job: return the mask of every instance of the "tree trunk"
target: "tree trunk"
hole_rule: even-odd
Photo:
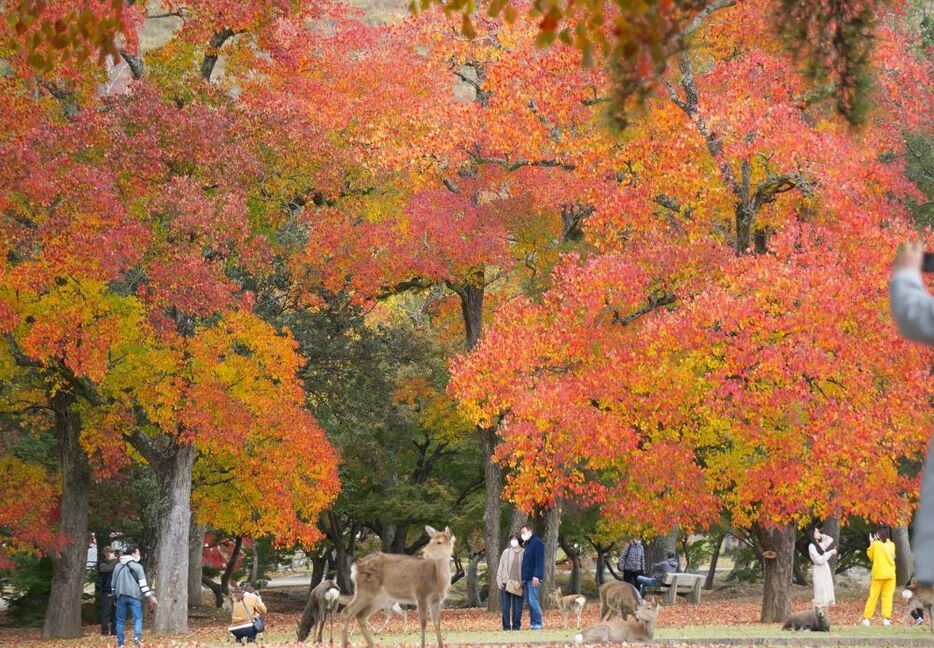
[[[803,564],[802,552],[798,550],[797,543],[795,550],[793,553],[793,583],[800,586],[808,586],[809,584],[805,576]]]
[[[513,536],[517,536],[521,528],[528,523],[529,517],[527,513],[516,508],[513,508],[510,521],[508,532],[509,537]],[[505,540],[509,540],[508,536]]]
[[[830,547],[835,548],[839,551],[839,547],[841,532],[839,517],[831,516],[826,519],[822,526],[822,531],[826,534],[833,538],[833,543]],[[833,583],[835,583],[836,573],[836,567],[839,560],[839,555],[834,555],[829,561]]]
[[[458,286],[457,290],[460,297],[462,309],[462,315],[465,326],[465,343],[467,352],[472,350],[480,340],[482,329],[483,304],[485,289],[485,280],[483,268],[473,270],[465,282]]]
[[[346,548],[342,541],[335,544],[335,579],[342,593],[349,593],[353,592],[352,582],[350,579],[350,561],[348,557]]]
[[[160,495],[159,510],[159,525],[155,555],[155,593],[159,601],[154,614],[153,633],[160,636],[188,633],[189,538],[191,525],[191,499],[192,473],[195,456],[195,446],[189,443],[179,443],[173,445],[166,453],[164,460],[153,465],[155,471]]]
[[[311,555],[312,572],[310,582],[309,593],[323,580],[324,580],[327,574],[326,571],[328,563],[326,556],[323,554]]]
[[[204,525],[193,523],[190,530],[189,537],[188,593],[188,607],[202,606],[202,595],[203,555],[204,537],[206,529]]]
[[[222,594],[227,597],[230,593],[230,582],[236,569],[236,565],[241,553],[243,538],[241,535],[234,538],[234,545],[230,555],[226,563],[225,568],[221,575],[220,584]]]
[[[900,587],[907,584],[913,573],[913,557],[909,540],[909,532],[907,526],[900,526],[892,528],[892,539],[895,545],[896,553],[896,585]]]
[[[704,589],[708,590],[712,590],[713,588],[718,561],[721,550],[725,537],[724,535],[719,535],[715,545],[704,586]]]
[[[548,593],[553,592],[556,587],[556,558],[559,542],[561,511],[562,507],[560,502],[556,501],[554,506],[545,515],[544,550],[544,579],[542,591],[544,595],[540,597],[544,607],[551,607],[550,597]]]
[[[566,593],[581,593],[581,553],[579,549],[571,543],[567,542],[559,536],[559,545],[571,561],[572,565],[570,580]]]
[[[480,560],[483,558],[484,551],[472,551],[470,555],[466,571],[467,601],[467,607],[475,608],[480,607],[481,603],[478,581],[478,568]],[[492,589],[497,589],[494,582]]]
[[[477,429],[482,443],[484,458],[485,497],[484,520],[484,543],[488,572],[491,576],[497,573],[499,558],[501,552],[500,539],[501,514],[502,506],[500,496],[502,492],[502,469],[493,459],[497,439],[495,427]],[[489,588],[489,594],[487,600],[487,611],[500,611],[499,589],[495,586]]]
[[[88,544],[88,494],[90,486],[90,471],[87,457],[80,443],[81,420],[74,408],[75,397],[62,389],[52,397],[51,403],[55,418],[55,428],[61,465],[62,489],[60,508],[59,531],[65,542],[60,552],[52,557],[52,574],[51,589],[42,634],[44,639],[81,637],[81,608],[83,589],[85,581]]]
[[[782,621],[791,613],[791,589],[796,531],[793,525],[766,528],[759,524],[753,526],[753,534],[764,551],[775,551],[776,558],[764,558],[764,585],[762,611],[760,619],[762,623],[772,623]]]
[[[254,539],[251,546],[251,565],[249,579],[251,583],[255,584],[258,580],[260,576],[260,562],[256,539]]]
[[[668,552],[677,552],[677,542],[679,534],[679,529],[676,525],[668,534],[654,538],[648,548],[646,559],[646,570],[651,572],[651,566],[666,559]]]
[[[615,542],[608,545],[597,544],[592,538],[587,539],[596,552],[596,557],[595,572],[594,576],[597,587],[605,583],[606,560],[607,554],[615,548]]]

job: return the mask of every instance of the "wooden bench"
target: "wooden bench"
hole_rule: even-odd
[[[668,573],[662,580],[662,586],[645,586],[645,593],[664,594],[664,605],[673,605],[678,594],[685,595],[690,603],[696,604],[700,602],[701,590],[704,578],[702,575],[685,573]]]

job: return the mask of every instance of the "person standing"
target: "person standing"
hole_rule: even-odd
[[[125,639],[124,626],[128,611],[132,616],[134,623],[134,642],[137,647],[142,646],[141,636],[142,632],[142,599],[146,598],[152,606],[158,605],[158,601],[147,583],[143,567],[139,562],[140,558],[140,552],[138,547],[131,546],[121,558],[119,563],[114,567],[112,577],[112,586],[116,602],[116,630],[118,647],[124,646]]]
[[[832,549],[828,548],[833,542],[833,538],[820,532],[820,528],[814,527],[810,534],[808,549],[809,556],[813,566],[812,572],[813,586],[813,606],[818,607],[829,607],[835,605],[835,598],[832,574],[829,561],[837,552],[836,548]]]
[[[524,552],[521,565],[521,575],[523,583],[524,596],[530,610],[530,630],[543,630],[542,612],[539,598],[540,590],[544,576],[544,543],[538,536],[534,534],[529,526],[525,525],[519,531],[524,544]]]
[[[653,564],[652,577],[640,576],[637,577],[640,595],[644,598],[646,587],[662,587],[665,576],[670,573],[677,573],[678,569],[678,564],[676,552],[668,551],[666,560]]]
[[[645,571],[645,565],[644,548],[639,538],[632,538],[620,556],[618,567],[622,574],[624,581],[638,588],[638,577],[644,575]]]
[[[927,290],[921,276],[924,254],[923,244],[918,243],[907,243],[895,259],[889,285],[890,305],[894,319],[902,336],[911,340],[934,346],[934,299]],[[934,445],[934,434],[932,434],[924,464],[920,502],[913,521],[912,550],[915,562],[916,594],[929,600],[934,599],[934,461],[929,460],[931,449]]]
[[[524,592],[522,584],[522,565],[524,550],[520,544],[518,535],[511,537],[509,546],[504,549],[500,558],[497,574],[497,584],[500,590],[501,600],[503,629],[517,631],[521,629],[521,620]]]
[[[259,632],[255,622],[257,616],[266,615],[267,609],[260,596],[255,590],[251,584],[242,582],[239,588],[235,588],[231,594],[231,624],[227,629],[235,637],[235,642],[239,644],[245,639],[247,643],[254,643]]]
[[[112,588],[112,581],[113,571],[117,563],[112,546],[105,546],[100,555],[102,559],[97,563],[97,572],[96,589],[100,598],[99,603],[101,634],[105,636],[116,635],[115,616],[115,600]]]
[[[875,533],[869,534],[870,544],[867,550],[867,554],[872,564],[870,589],[869,596],[864,611],[862,625],[866,626],[870,625],[870,620],[874,615],[877,602],[881,595],[881,609],[883,620],[883,625],[891,625],[896,572],[895,563],[895,545],[890,539],[889,529],[885,527],[878,527]]]

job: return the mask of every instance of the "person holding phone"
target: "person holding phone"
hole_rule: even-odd
[[[890,626],[893,608],[893,599],[895,588],[895,545],[890,539],[889,527],[878,527],[875,532],[869,535],[870,544],[867,550],[867,554],[872,564],[870,591],[864,611],[862,624],[866,626],[870,625],[870,619],[874,616],[877,603],[881,595],[881,608],[883,620],[883,625]]]
[[[934,254],[926,253],[921,243],[907,243],[902,247],[893,265],[889,286],[891,312],[900,332],[904,338],[934,346],[934,298],[930,295],[922,279],[921,272],[934,272]],[[930,447],[934,445],[934,434],[924,464],[920,503],[913,522],[912,550],[914,555],[918,594],[929,599],[934,598],[934,462],[930,461]]]

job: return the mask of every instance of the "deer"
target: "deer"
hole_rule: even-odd
[[[329,643],[333,644],[333,617],[336,612],[342,597],[338,585],[334,580],[324,579],[310,593],[305,613],[298,627],[297,635],[298,641],[305,641],[313,624],[313,632],[316,636],[316,642],[321,644],[325,623],[330,619]]]
[[[622,581],[611,581],[602,585],[599,590],[600,606],[600,621],[608,621],[613,617],[614,613],[619,615],[621,620],[625,620],[629,614],[633,613],[642,601],[639,591],[632,584]]]
[[[655,624],[657,619],[660,603],[653,598],[640,603],[633,612],[633,618],[622,620],[601,622],[590,626],[574,637],[576,643],[614,643],[650,641],[654,638]]]
[[[803,630],[812,631],[829,632],[831,628],[830,621],[826,608],[822,606],[815,606],[814,608],[800,611],[790,615],[783,625],[782,629],[794,631]]]
[[[451,576],[450,563],[456,539],[448,526],[442,533],[429,526],[425,526],[430,541],[422,551],[422,557],[377,552],[364,557],[351,567],[351,578],[355,586],[354,595],[343,614],[342,647],[347,648],[350,623],[355,620],[369,648],[375,647],[367,625],[370,616],[391,601],[413,604],[417,606],[421,631],[421,648],[425,648],[427,619],[430,614],[435,629],[438,648],[444,648],[440,627],[440,608],[449,591]]]
[[[559,586],[551,594],[551,599],[555,606],[560,610],[562,617],[562,628],[566,628],[568,615],[572,611],[576,614],[577,620],[577,628],[581,628],[581,615],[586,603],[586,598],[578,594],[563,595]]]

